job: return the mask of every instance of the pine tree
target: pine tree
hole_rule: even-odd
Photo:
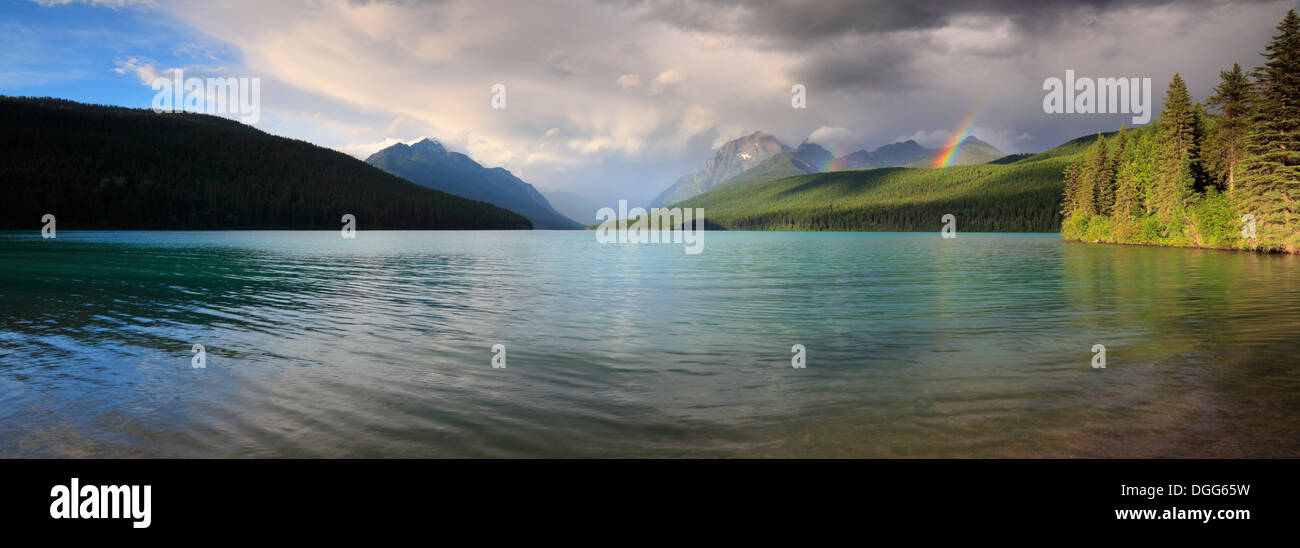
[[[1110,215],[1114,204],[1114,181],[1112,167],[1112,159],[1106,139],[1099,134],[1097,141],[1089,151],[1087,155],[1087,173],[1090,186],[1094,195],[1094,213],[1101,215]]]
[[[1115,202],[1112,211],[1112,216],[1115,220],[1123,222],[1132,221],[1140,210],[1139,197],[1136,180],[1132,177],[1124,177],[1117,179]]]
[[[1080,202],[1080,194],[1082,185],[1083,169],[1083,165],[1081,161],[1076,161],[1070,163],[1065,169],[1063,174],[1064,186],[1064,197],[1062,207],[1062,216],[1068,218],[1078,213],[1082,213],[1083,206]]]
[[[1126,128],[1126,124],[1122,124],[1116,136],[1114,144],[1111,150],[1111,159],[1110,168],[1113,176],[1119,173],[1121,161],[1128,143],[1128,138]]]
[[[1140,137],[1131,141],[1127,137],[1123,125],[1116,139],[1119,150],[1115,155],[1115,178],[1116,182],[1115,201],[1112,211],[1112,216],[1116,221],[1125,222],[1134,220],[1142,210],[1141,196],[1140,194],[1147,167],[1146,163],[1144,141]]]
[[[1257,241],[1251,245],[1258,249],[1281,250],[1300,253],[1300,17],[1291,9],[1277,28],[1279,32],[1267,47],[1264,56],[1267,62],[1255,70],[1256,90],[1252,104],[1252,123],[1245,140],[1245,154],[1241,161],[1241,176],[1237,201],[1238,213],[1255,215],[1257,224]]]
[[[1157,125],[1161,142],[1156,168],[1156,176],[1149,196],[1151,209],[1164,225],[1168,226],[1185,205],[1195,186],[1195,164],[1197,160],[1199,129],[1198,108],[1192,101],[1184,80],[1176,73],[1168,86],[1160,119]]]
[[[1249,112],[1248,108],[1251,97],[1251,83],[1238,64],[1234,63],[1232,70],[1220,72],[1221,82],[1215,89],[1216,94],[1206,99],[1208,104],[1218,109],[1217,124],[1207,148],[1206,163],[1215,176],[1215,183],[1225,183],[1230,194],[1235,190],[1235,175],[1242,145],[1250,124]]]
[[[1121,124],[1121,127],[1116,136],[1110,148],[1110,160],[1108,165],[1110,178],[1108,182],[1109,186],[1109,196],[1107,202],[1107,209],[1108,213],[1113,214],[1119,182],[1118,178],[1125,151],[1128,145],[1128,137],[1126,128],[1126,124]]]
[[[1083,216],[1091,216],[1097,214],[1096,200],[1095,167],[1098,163],[1097,158],[1098,145],[1094,142],[1085,152],[1079,171],[1076,199],[1077,207],[1076,211]]]

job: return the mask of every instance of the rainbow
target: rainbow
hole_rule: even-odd
[[[823,163],[823,165],[817,166],[820,170],[819,172],[825,172],[835,170],[837,167],[835,163],[836,158],[833,151],[826,159]]]
[[[937,168],[949,166],[956,157],[962,145],[980,118],[985,103],[981,101],[978,107],[971,112],[953,134],[946,145],[936,157],[931,167]]]

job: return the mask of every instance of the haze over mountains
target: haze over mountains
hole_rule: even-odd
[[[520,214],[532,221],[534,229],[580,229],[582,225],[555,210],[543,195],[531,185],[521,180],[503,168],[485,168],[464,154],[447,151],[437,140],[426,138],[412,145],[398,143],[372,154],[365,162],[383,170],[423,186],[460,196],[489,203]]]
[[[761,132],[755,132],[749,135],[725,143],[715,153],[695,174],[682,176],[652,202],[651,207],[666,205],[709,191],[715,185],[758,165],[773,155],[794,150],[771,135]]]
[[[602,208],[613,204],[600,204],[596,201],[586,196],[563,190],[547,190],[546,196],[553,208],[568,218],[582,222],[589,223],[598,218],[596,213]]]
[[[858,150],[837,158],[829,151],[817,144],[806,141],[794,149],[766,133],[756,132],[724,144],[695,174],[682,176],[652,202],[650,207],[663,207],[722,187],[820,172],[889,167],[930,167],[946,149],[929,149],[912,140],[889,144],[872,151]],[[970,135],[960,143],[954,159],[948,165],[965,165],[986,163],[1004,157],[1004,153],[993,146]]]

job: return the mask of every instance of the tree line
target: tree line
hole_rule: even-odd
[[[1300,17],[1291,9],[1277,27],[1278,32],[1262,54],[1266,62],[1248,73],[1237,64],[1220,73],[1221,80],[1205,103],[1194,102],[1181,75],[1175,74],[1167,87],[1162,113],[1152,126],[1132,132],[1123,127],[1110,140],[1101,134],[1080,159],[1065,168],[1061,232],[1066,238],[1081,241],[1246,249],[1269,252],[1300,253]]]

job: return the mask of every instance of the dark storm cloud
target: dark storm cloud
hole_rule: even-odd
[[[574,74],[573,70],[570,68],[569,57],[566,53],[560,51],[556,51],[549,54],[543,65],[543,69],[546,73],[563,78],[568,78]]]
[[[963,16],[981,16],[1004,18],[1026,31],[1049,30],[1066,16],[1089,11],[1099,12],[1119,9],[1176,5],[1183,9],[1196,9],[1200,6],[1215,4],[1213,0],[1178,1],[1168,0],[937,0],[918,1],[880,0],[773,0],[748,1],[726,0],[651,0],[646,2],[655,18],[684,29],[747,35],[759,39],[772,40],[788,48],[848,34],[857,35],[932,30],[946,26],[953,18]]]
[[[910,67],[909,62],[917,54],[916,47],[881,41],[874,44],[851,47],[842,47],[835,45],[820,46],[810,49],[799,65],[791,75],[795,80],[817,90],[835,90],[855,92],[900,91],[915,88],[919,83],[919,76]]]
[[[1089,25],[1096,14],[1132,8],[1169,7],[1184,13],[1194,13],[1225,3],[1217,0],[936,0],[932,1],[862,0],[771,0],[749,1],[725,0],[651,0],[637,4],[648,8],[651,18],[684,30],[728,35],[757,48],[801,56],[803,63],[791,76],[820,90],[850,93],[903,91],[916,88],[927,75],[914,66],[914,61],[924,53],[946,54],[945,46],[932,40],[929,31],[942,29],[961,17],[988,17],[992,22],[1009,23],[1011,35],[1007,42],[995,47],[974,46],[959,53],[1000,59],[1017,56],[1046,42],[1065,25]]]

